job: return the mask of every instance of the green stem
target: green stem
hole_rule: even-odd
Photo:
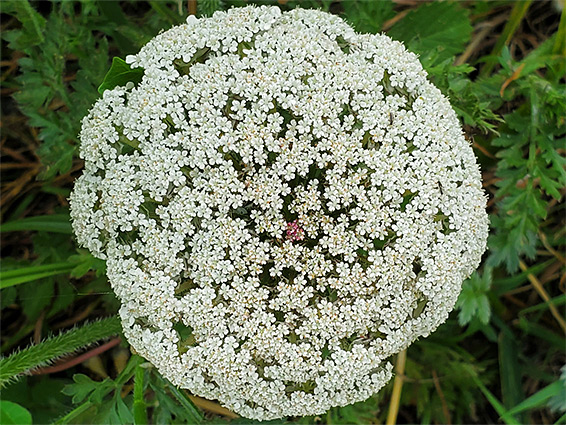
[[[87,401],[76,408],[74,409],[66,415],[55,422],[54,421],[54,425],[56,425],[72,423],[74,419],[87,410],[92,406],[93,406],[93,402]]]
[[[118,317],[112,317],[93,322],[80,327],[47,339],[36,345],[33,345],[6,358],[0,359],[0,387],[4,387],[7,384],[17,379],[18,377],[34,368],[46,365],[50,363],[57,358],[102,339],[108,338],[121,332],[121,325]]]
[[[134,422],[137,425],[146,425],[148,422],[147,417],[146,404],[144,400],[144,383],[145,369],[138,365],[136,368],[134,382],[134,402],[133,406]]]

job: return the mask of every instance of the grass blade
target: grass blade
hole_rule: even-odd
[[[521,382],[521,370],[519,366],[519,361],[518,357],[519,349],[509,328],[502,330],[498,340],[499,350],[499,361],[501,388],[503,403],[508,409],[514,406],[524,399],[524,395],[522,391]]]
[[[3,289],[12,286],[37,280],[41,278],[52,276],[69,272],[70,271],[77,266],[77,263],[62,262],[60,263],[56,263],[45,265],[25,267],[12,270],[4,271],[0,271],[0,289]]]
[[[473,375],[472,374],[472,378],[478,387],[492,406],[500,416],[500,417],[506,424],[511,425],[519,425],[520,423],[508,412],[500,401],[493,395],[481,381],[477,376]]]
[[[546,401],[552,397],[560,392],[564,383],[560,380],[559,380],[547,386],[531,396],[521,402],[507,412],[508,414],[513,415],[529,410],[539,408],[544,408]]]
[[[70,222],[70,216],[67,214],[56,214],[52,215],[44,215],[29,217],[11,221],[0,225],[0,232],[25,231],[42,231],[67,234],[72,234],[72,230]]]
[[[562,351],[566,345],[566,339],[559,334],[554,332],[548,328],[537,323],[532,322],[523,317],[520,317],[518,322],[517,327],[529,335],[532,335],[543,340],[547,341],[552,346]]]

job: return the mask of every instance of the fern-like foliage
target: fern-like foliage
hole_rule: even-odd
[[[499,214],[492,216],[492,227],[496,230],[490,239],[491,255],[488,263],[494,266],[504,263],[509,272],[515,272],[519,267],[520,257],[525,256],[531,259],[535,258],[539,237],[538,232],[542,227],[543,221],[547,221],[553,204],[562,198],[561,190],[566,186],[566,158],[561,154],[566,134],[564,115],[558,111],[566,111],[566,99],[564,95],[564,85],[558,73],[553,72],[553,65],[560,67],[557,63],[561,59],[550,54],[551,44],[547,42],[522,63],[513,63],[507,50],[503,52],[501,63],[504,68],[502,73],[508,83],[513,77],[520,76],[506,87],[502,87],[500,91],[508,99],[525,98],[524,104],[505,117],[505,123],[499,128],[500,136],[491,143],[501,149],[496,154],[499,159],[496,175],[499,179],[496,196]],[[545,67],[541,57],[546,58],[548,66],[545,78],[535,71]]]

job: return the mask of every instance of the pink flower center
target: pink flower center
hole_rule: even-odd
[[[288,240],[295,241],[299,241],[304,239],[304,230],[299,226],[298,221],[299,220],[295,220],[292,222],[287,223],[286,236]]]

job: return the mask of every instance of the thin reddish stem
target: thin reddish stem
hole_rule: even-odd
[[[59,364],[54,365],[49,367],[40,368],[32,372],[33,375],[37,375],[54,373],[62,371],[70,368],[74,366],[83,362],[88,359],[104,352],[117,345],[121,342],[121,338],[118,337],[111,340],[106,343],[95,348],[83,354],[65,361]]]

